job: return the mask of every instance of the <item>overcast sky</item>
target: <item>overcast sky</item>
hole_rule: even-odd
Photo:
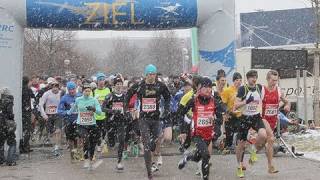
[[[239,14],[245,12],[250,12],[260,10],[278,10],[285,9],[302,8],[310,6],[309,0],[235,0],[236,2],[236,11],[237,19],[239,19]],[[151,32],[139,32],[133,31],[135,32],[129,31],[125,32],[113,31],[102,31],[96,32],[84,31],[80,31],[82,32],[78,32],[78,38],[82,39],[93,38],[105,38],[118,36],[127,37],[142,37],[151,36],[154,34]],[[178,30],[177,34],[182,37],[189,36],[189,31],[187,30]]]

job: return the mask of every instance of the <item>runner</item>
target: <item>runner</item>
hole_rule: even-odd
[[[97,125],[99,133],[99,139],[98,144],[97,151],[100,152],[102,151],[102,147],[101,144],[105,137],[107,133],[107,127],[108,129],[108,137],[114,137],[115,135],[114,131],[110,130],[111,125],[110,122],[106,122],[106,117],[105,112],[101,112],[103,113],[100,115],[95,114],[95,118],[97,122]],[[99,101],[100,105],[101,106],[102,106],[106,98],[110,93],[111,92],[109,88],[106,87],[106,78],[105,74],[101,73],[97,73],[96,78],[97,76],[97,86],[98,86],[93,92],[94,97]],[[113,147],[115,143],[116,142],[110,141],[109,142],[110,147]]]
[[[246,142],[248,137],[248,133],[251,128],[257,131],[258,135],[256,139],[256,143],[255,144],[250,151],[250,156],[249,163],[252,164],[257,161],[256,152],[262,149],[265,145],[267,137],[265,126],[261,117],[262,102],[261,95],[262,87],[260,84],[256,84],[257,78],[258,78],[257,71],[251,69],[246,75],[248,84],[240,87],[238,91],[237,96],[234,107],[235,111],[240,110],[242,114],[240,118],[240,126],[238,134],[238,140],[236,150],[236,155],[239,166],[237,169],[237,176],[243,179],[244,175],[243,168],[244,166],[243,161],[245,149]]]
[[[123,82],[121,78],[116,78],[113,80],[114,84],[114,91],[108,96],[107,97],[104,104],[103,105],[103,111],[110,117],[108,120],[109,122],[113,122],[114,126],[115,127],[111,127],[116,130],[115,131],[117,135],[119,143],[118,150],[118,162],[116,168],[116,169],[120,171],[124,170],[124,167],[122,163],[124,149],[125,147],[125,137],[127,130],[129,122],[128,113],[130,117],[130,112],[125,114],[124,109],[124,104],[125,96],[122,91],[123,86]]]
[[[66,138],[68,142],[71,155],[71,161],[75,160],[76,156],[74,155],[78,153],[77,149],[78,147],[78,139],[77,126],[76,121],[78,116],[77,112],[73,113],[70,116],[66,113],[72,108],[70,107],[74,106],[75,100],[76,98],[81,96],[81,94],[76,92],[77,88],[77,86],[74,82],[70,81],[66,85],[68,93],[64,95],[61,99],[58,109],[58,112],[61,117],[65,120],[66,126],[65,128]]]
[[[42,118],[41,114],[40,105],[39,107],[40,100],[46,92],[52,89],[53,83],[56,83],[56,81],[54,78],[50,77],[47,80],[47,85],[38,91],[39,92],[35,95],[36,97],[35,99],[33,112],[36,120],[38,121],[39,127],[37,134],[38,132],[39,134],[39,140],[41,140],[43,136],[45,136],[43,140],[44,143],[46,144],[50,144],[49,131],[49,124]],[[44,135],[44,130],[46,130]]]
[[[91,88],[89,83],[85,82],[83,85],[83,96],[76,98],[75,103],[67,113],[69,115],[73,114],[74,112],[78,112],[78,116],[77,121],[79,135],[83,144],[83,148],[84,156],[85,160],[83,168],[91,170],[96,166],[93,163],[93,159],[95,151],[95,148],[99,140],[99,132],[96,123],[95,114],[100,116],[102,112],[101,107],[97,99],[90,96],[91,92]]]
[[[214,147],[219,149],[222,150],[224,149],[224,142],[225,132],[220,131],[222,130],[225,131],[225,120],[224,122],[222,116],[218,115],[216,118],[215,122],[215,126],[214,128],[215,134],[213,139],[213,143]],[[226,86],[226,75],[224,70],[220,69],[221,70],[218,70],[216,78],[216,90],[214,91],[213,92],[214,97],[219,98],[216,100],[221,99],[221,94]]]
[[[229,87],[223,89],[221,93],[221,97],[223,102],[227,105],[228,118],[226,122],[225,123],[225,130],[226,136],[225,147],[227,151],[234,151],[235,148],[233,142],[234,138],[234,134],[238,132],[237,131],[239,127],[239,118],[242,114],[238,112],[234,112],[233,109],[237,94],[238,90],[242,83],[242,77],[240,73],[236,72],[233,75],[233,85]]]
[[[61,96],[61,92],[59,88],[59,83],[56,81],[54,81],[50,84],[52,85],[52,89],[44,93],[40,100],[39,106],[42,118],[45,120],[48,125],[48,130],[50,134],[53,139],[54,144],[55,144],[53,152],[55,156],[60,156],[61,138],[62,121],[60,118],[57,111],[60,101]]]
[[[160,113],[160,127],[159,132],[160,130],[159,137],[159,138],[156,145],[156,149],[153,155],[155,157],[156,155],[157,159],[156,164],[158,166],[153,166],[152,168],[152,172],[158,171],[157,167],[158,167],[162,166],[163,162],[161,152],[161,146],[162,146],[164,142],[171,142],[172,138],[172,127],[173,125],[171,116],[166,116],[168,117],[163,116],[165,111],[164,106],[164,98],[162,97],[160,101],[160,109],[159,107]],[[159,77],[158,80],[159,81],[165,83],[164,79]],[[172,114],[171,107],[171,97],[170,100],[170,115]]]
[[[32,101],[34,101],[35,97],[30,87],[29,86],[29,78],[25,76],[23,77],[22,90],[22,123],[23,137],[21,141],[20,142],[20,146],[19,146],[21,155],[22,154],[24,153],[28,153],[32,151],[30,147],[30,140],[32,132]]]
[[[195,93],[196,93],[200,86],[199,86],[201,79],[201,77],[199,76],[195,76],[192,78],[192,82],[190,79],[186,78],[185,77],[185,81],[192,84],[192,89],[184,94],[185,95],[181,98],[179,106],[177,112],[178,115],[183,113],[181,113],[181,112],[192,98]],[[191,123],[192,111],[188,111],[190,112],[183,117],[178,117],[179,121],[180,120],[179,124],[185,125],[188,127],[184,127],[184,129],[191,130]],[[188,132],[187,135],[186,139],[182,142],[181,140],[180,143],[181,143],[180,152],[183,152],[190,147],[191,143],[191,132]],[[185,121],[188,123],[183,123]]]
[[[213,131],[215,117],[218,113],[223,114],[224,110],[221,105],[217,104],[216,99],[212,95],[212,81],[208,78],[203,78],[201,81],[201,86],[199,92],[187,103],[185,107],[181,112],[183,117],[191,108],[193,112],[192,121],[192,139],[195,144],[196,148],[195,152],[189,153],[185,153],[184,158],[179,162],[178,167],[180,169],[184,168],[187,162],[191,160],[197,162],[202,161],[202,165],[201,169],[202,173],[202,179],[207,180],[209,179],[209,171],[210,167],[209,163],[210,157],[209,147],[212,141],[214,134],[214,129]],[[181,125],[181,134],[180,136],[183,142],[187,136],[188,130],[186,125]]]
[[[151,65],[146,66],[145,71],[146,78],[141,82],[134,85],[128,90],[126,101],[126,107],[128,107],[129,100],[136,93],[141,103],[140,110],[140,129],[142,137],[144,148],[144,155],[147,172],[149,179],[153,179],[151,168],[152,166],[157,170],[156,164],[152,163],[152,159],[151,152],[155,151],[157,141],[159,136],[160,118],[159,119],[160,113],[159,109],[161,96],[164,98],[164,110],[163,117],[169,117],[170,99],[170,94],[168,88],[162,83],[156,80],[157,70],[156,66],[149,64]]]
[[[279,78],[277,71],[272,70],[267,73],[267,86],[263,86],[262,101],[262,115],[266,128],[267,136],[267,140],[266,151],[268,162],[268,172],[272,174],[278,172],[272,164],[273,150],[274,140],[275,140],[274,136],[274,132],[276,128],[278,118],[279,108],[279,104],[281,101],[285,104],[284,109],[287,112],[291,111],[290,110],[290,103],[285,99],[283,94],[281,93],[280,88],[277,86]]]
[[[128,107],[128,109],[131,114],[132,120],[129,124],[127,129],[125,142],[127,143],[125,146],[125,151],[124,158],[126,158],[127,152],[130,151],[131,151],[132,154],[136,156],[143,155],[144,151],[142,150],[144,149],[142,143],[140,130],[139,125],[139,118],[140,102],[138,99],[137,94],[136,94],[134,95],[133,95],[129,102]],[[133,84],[134,86],[134,78],[133,80],[128,82],[128,85],[127,90],[132,87]],[[131,139],[131,143],[129,145],[129,143]]]

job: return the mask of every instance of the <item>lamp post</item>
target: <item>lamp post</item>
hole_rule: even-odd
[[[72,73],[70,71],[69,69],[69,66],[71,62],[69,59],[65,59],[64,62],[65,67],[66,67],[65,71],[65,75],[67,76]]]
[[[188,49],[187,48],[183,48],[182,50],[183,64],[182,63],[183,67],[183,73],[187,73],[188,70],[186,69],[188,69],[187,64],[187,63],[190,58],[188,54]]]

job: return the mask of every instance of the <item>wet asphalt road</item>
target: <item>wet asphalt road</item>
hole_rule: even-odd
[[[31,155],[30,159],[25,155],[21,156],[18,166],[14,167],[8,167],[4,166],[0,167],[0,180],[116,180],[141,180],[146,179],[146,172],[143,157],[134,157],[124,160],[125,171],[121,172],[115,171],[116,162],[116,158],[104,158],[102,163],[97,169],[90,171],[82,169],[83,162],[71,163],[68,152],[65,150],[63,155],[59,158],[54,158],[51,154],[49,148],[37,148]],[[280,174],[272,175],[267,173],[266,159],[264,154],[259,154],[259,161],[253,166],[248,166],[245,179],[252,180],[319,180],[320,176],[320,162],[306,160],[304,159],[294,159],[284,155],[275,158],[275,165],[280,170]],[[155,173],[154,179],[163,180],[194,180],[201,179],[195,173],[197,167],[196,163],[191,162],[182,170],[178,170],[177,164],[181,156],[174,152],[176,148],[169,148],[164,150],[169,152],[170,156],[163,156],[164,163],[159,172]],[[210,179],[215,180],[235,180],[240,179],[235,176],[236,162],[234,155],[213,155],[211,158],[212,166],[210,170]],[[249,159],[247,154],[246,159]]]

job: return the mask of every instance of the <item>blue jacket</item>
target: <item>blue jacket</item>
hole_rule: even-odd
[[[61,99],[58,108],[58,114],[65,120],[67,124],[72,123],[73,123],[77,120],[77,116],[78,116],[76,112],[70,115],[67,114],[67,113],[75,103],[75,100],[76,98],[82,96],[80,95],[82,94],[78,93],[74,96],[69,95],[71,94],[65,94]]]
[[[183,90],[181,90],[177,92],[176,95],[171,97],[170,108],[171,112],[177,112],[180,101],[184,94]]]

